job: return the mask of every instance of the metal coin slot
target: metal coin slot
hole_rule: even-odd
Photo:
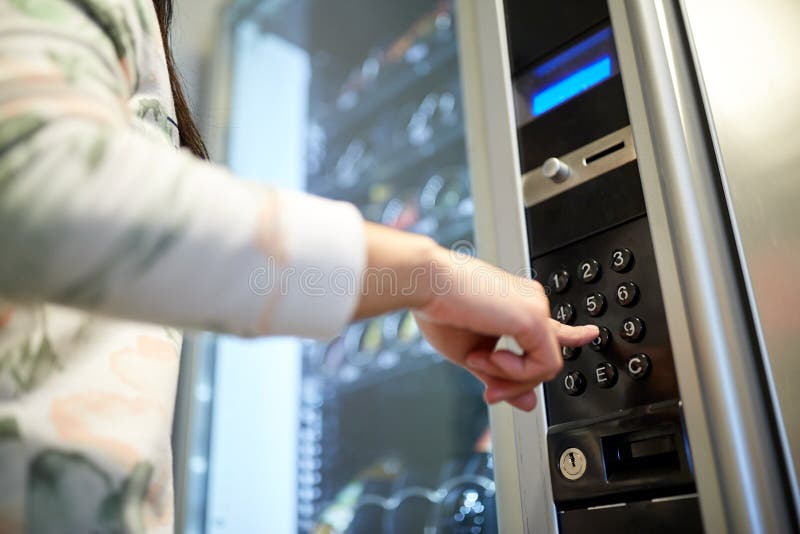
[[[630,479],[638,479],[661,476],[668,473],[681,471],[681,455],[679,449],[679,436],[676,429],[669,427],[628,433],[605,437],[601,438],[606,477],[609,482]]]
[[[588,165],[595,161],[607,156],[625,147],[625,142],[623,141],[603,150],[592,155],[586,157],[583,161],[584,165]]]
[[[561,155],[555,154],[542,163],[542,165],[526,173],[522,178],[523,199],[526,207],[530,207],[580,185],[635,160],[636,156],[631,127],[627,126],[596,140],[567,154]]]

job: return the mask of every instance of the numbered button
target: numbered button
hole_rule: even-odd
[[[620,336],[625,340],[629,342],[637,342],[643,337],[645,330],[645,325],[642,319],[638,317],[631,317],[624,320],[620,328]]]
[[[580,395],[585,391],[586,385],[586,381],[583,375],[580,371],[575,370],[568,373],[564,376],[562,383],[562,387],[567,394],[571,396],[576,396]]]
[[[570,277],[569,273],[565,270],[557,270],[550,274],[548,278],[548,284],[551,289],[556,293],[562,293],[567,290],[570,282]]]
[[[628,248],[620,248],[612,250],[611,261],[611,268],[615,271],[620,273],[629,271],[633,267],[634,258],[633,254]]]
[[[650,371],[651,367],[651,363],[649,358],[646,354],[641,353],[631,356],[628,360],[626,366],[627,373],[633,380],[640,380],[646,377]]]
[[[580,355],[580,351],[581,351],[580,347],[569,347],[564,346],[561,349],[562,356],[564,360],[568,361],[576,359]]]
[[[602,388],[611,388],[616,384],[618,375],[616,367],[611,362],[602,362],[595,367],[595,378],[598,386]]]
[[[616,299],[619,304],[626,307],[631,306],[636,303],[639,295],[639,290],[636,284],[632,282],[624,282],[617,285],[616,295]]]
[[[597,292],[591,294],[586,297],[584,303],[586,311],[590,316],[595,317],[602,315],[604,313],[606,305],[606,300],[603,294]]]
[[[601,269],[599,263],[594,259],[588,259],[581,262],[578,267],[578,275],[579,279],[586,283],[590,283],[595,281],[599,278]]]
[[[606,348],[611,340],[611,333],[609,329],[600,325],[599,330],[599,335],[591,341],[590,346],[595,351],[600,351]]]
[[[568,303],[563,303],[555,306],[552,311],[554,318],[563,324],[572,324],[575,318],[575,307]]]

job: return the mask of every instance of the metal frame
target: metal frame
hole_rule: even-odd
[[[663,293],[669,296],[665,304],[705,527],[708,532],[782,532],[794,525],[782,477],[782,458],[776,452],[768,402],[764,395],[757,363],[760,356],[747,298],[742,289],[742,272],[731,236],[731,223],[720,189],[720,172],[679,6],[671,0],[615,0],[609,2],[623,80],[638,153],[638,161]]]
[[[522,185],[504,11],[502,0],[456,0],[456,12],[469,164],[475,205],[475,230],[479,256],[512,272],[530,271],[523,207]],[[541,406],[531,413],[524,413],[504,404],[490,407],[490,417],[495,460],[499,530],[505,534],[532,532],[548,534],[557,532],[546,446],[546,427],[541,386],[537,391]],[[509,345],[510,340],[500,341]]]

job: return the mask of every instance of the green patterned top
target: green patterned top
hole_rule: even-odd
[[[246,335],[280,334],[330,337],[348,321],[355,307],[365,252],[362,219],[353,206],[253,185],[179,150],[166,65],[155,13],[150,0],[0,0],[0,533],[172,532],[173,520],[170,436],[181,336],[177,328],[190,327]]]

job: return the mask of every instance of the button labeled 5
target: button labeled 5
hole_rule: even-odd
[[[587,296],[584,303],[586,311],[590,316],[595,317],[602,315],[605,310],[606,300],[602,293],[596,292]]]

